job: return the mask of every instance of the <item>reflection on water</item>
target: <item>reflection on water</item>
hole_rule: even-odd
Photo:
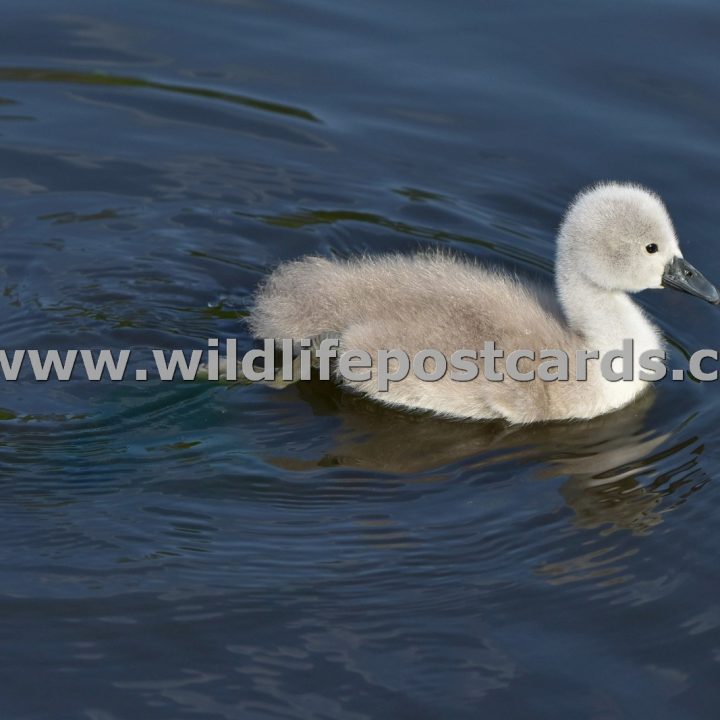
[[[210,100],[236,104],[271,113],[277,113],[313,122],[321,122],[313,114],[305,110],[278,103],[266,101],[233,93],[217,91],[208,88],[178,85],[151,81],[139,78],[116,76],[101,72],[89,73],[34,68],[0,67],[0,82],[45,83],[58,83],[64,85],[95,85],[113,87],[126,87],[153,90],[171,93],[184,94]]]
[[[510,426],[502,422],[462,422],[433,417],[423,413],[403,413],[377,406],[359,398],[347,398],[316,379],[309,385],[297,385],[299,393],[321,410],[330,402],[352,407],[339,416],[341,425],[334,435],[331,451],[315,459],[297,459],[289,455],[273,455],[269,460],[280,468],[295,471],[317,467],[348,467],[408,477],[409,481],[448,481],[444,468],[462,464],[465,470],[487,471],[505,462],[536,466],[538,479],[564,478],[558,490],[575,515],[575,523],[586,528],[606,527],[644,532],[662,521],[661,503],[667,498],[679,502],[701,488],[709,478],[701,467],[702,447],[695,436],[679,440],[672,431],[659,433],[651,427],[648,416],[652,411],[654,392],[647,392],[633,405],[618,412],[588,421],[539,424],[527,427]]]
[[[712,718],[719,701],[720,615],[717,600],[719,401],[715,384],[663,382],[630,408],[590,422],[513,428],[497,423],[462,423],[388,410],[314,380],[278,391],[258,384],[65,382],[3,382],[0,414],[0,631],[7,661],[0,666],[2,718],[120,720],[127,717],[306,718]],[[348,4],[315,0],[114,2],[5,2],[0,50],[0,311],[3,349],[132,348],[131,372],[148,365],[151,349],[206,348],[208,337],[238,337],[240,350],[252,346],[243,323],[254,289],[279,261],[306,254],[408,251],[434,244],[551,281],[555,228],[576,189],[601,178],[632,179],[656,188],[666,199],[688,258],[719,280],[720,254],[716,253],[718,8],[713,3],[668,1],[652,9],[642,2],[540,5],[521,0],[493,8],[466,0]],[[672,367],[719,335],[720,317],[715,309],[657,291],[639,298],[669,340]]]

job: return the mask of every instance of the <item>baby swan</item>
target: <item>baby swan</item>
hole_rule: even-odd
[[[669,214],[658,195],[633,184],[604,183],[582,191],[569,207],[557,236],[555,290],[450,255],[437,253],[365,257],[344,261],[310,257],[280,265],[260,289],[249,321],[255,336],[263,338],[338,338],[340,354],[348,350],[369,352],[375,364],[378,350],[402,349],[411,357],[428,347],[440,351],[449,361],[457,349],[483,351],[485,341],[493,341],[505,357],[495,362],[496,371],[504,375],[502,382],[487,379],[482,358],[477,363],[482,372],[468,383],[452,379],[449,372],[436,382],[422,381],[411,371],[404,380],[390,383],[387,392],[379,391],[373,364],[371,379],[357,383],[338,377],[344,385],[389,405],[428,410],[451,417],[480,419],[503,418],[512,423],[595,417],[630,403],[649,384],[639,378],[639,358],[643,352],[662,349],[660,334],[629,294],[651,288],[673,287],[718,305],[719,291],[682,257]],[[533,351],[537,360],[522,359],[519,371],[538,370],[542,350],[562,350],[568,355],[570,381],[512,380],[506,372],[506,357],[514,350]],[[604,352],[621,349],[625,339],[633,340],[633,379],[613,382],[603,377],[598,361],[587,362],[587,381],[576,380],[577,351]]]

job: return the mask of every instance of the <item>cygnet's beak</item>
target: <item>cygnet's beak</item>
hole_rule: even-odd
[[[720,304],[720,294],[717,288],[710,283],[702,274],[682,257],[675,257],[666,266],[663,274],[662,285],[688,293],[714,304]]]

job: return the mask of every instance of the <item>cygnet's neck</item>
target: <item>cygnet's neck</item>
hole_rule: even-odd
[[[638,305],[625,292],[608,290],[597,285],[573,268],[569,269],[561,260],[556,270],[556,287],[562,310],[571,329],[581,336],[588,350],[597,350],[601,352],[622,348],[623,339],[632,339],[634,343],[634,353],[636,358],[646,350],[655,350],[661,348],[661,338],[656,328],[652,325]]]

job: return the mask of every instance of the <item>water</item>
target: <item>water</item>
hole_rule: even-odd
[[[24,382],[4,383],[0,403],[0,712],[3,718],[116,720],[128,718],[394,718],[715,718],[720,697],[720,610],[717,567],[720,394],[714,384],[664,382],[642,402],[594,422],[513,430],[497,424],[453,423],[388,411],[315,381],[280,391],[261,386],[167,383]],[[720,282],[717,219],[720,142],[720,9],[708,0],[477,3],[468,1],[168,0],[114,2],[7,0],[0,32],[0,291],[3,348],[133,348],[132,369],[148,365],[149,348],[203,348],[208,337],[238,337],[242,349],[251,345],[243,321],[254,287],[278,261],[308,253],[408,250],[434,243],[550,278],[554,230],[568,201],[579,188],[601,178],[633,179],[657,189],[669,203],[688,260]],[[657,317],[681,367],[687,352],[717,344],[718,310],[680,294],[647,292],[641,302]]]

